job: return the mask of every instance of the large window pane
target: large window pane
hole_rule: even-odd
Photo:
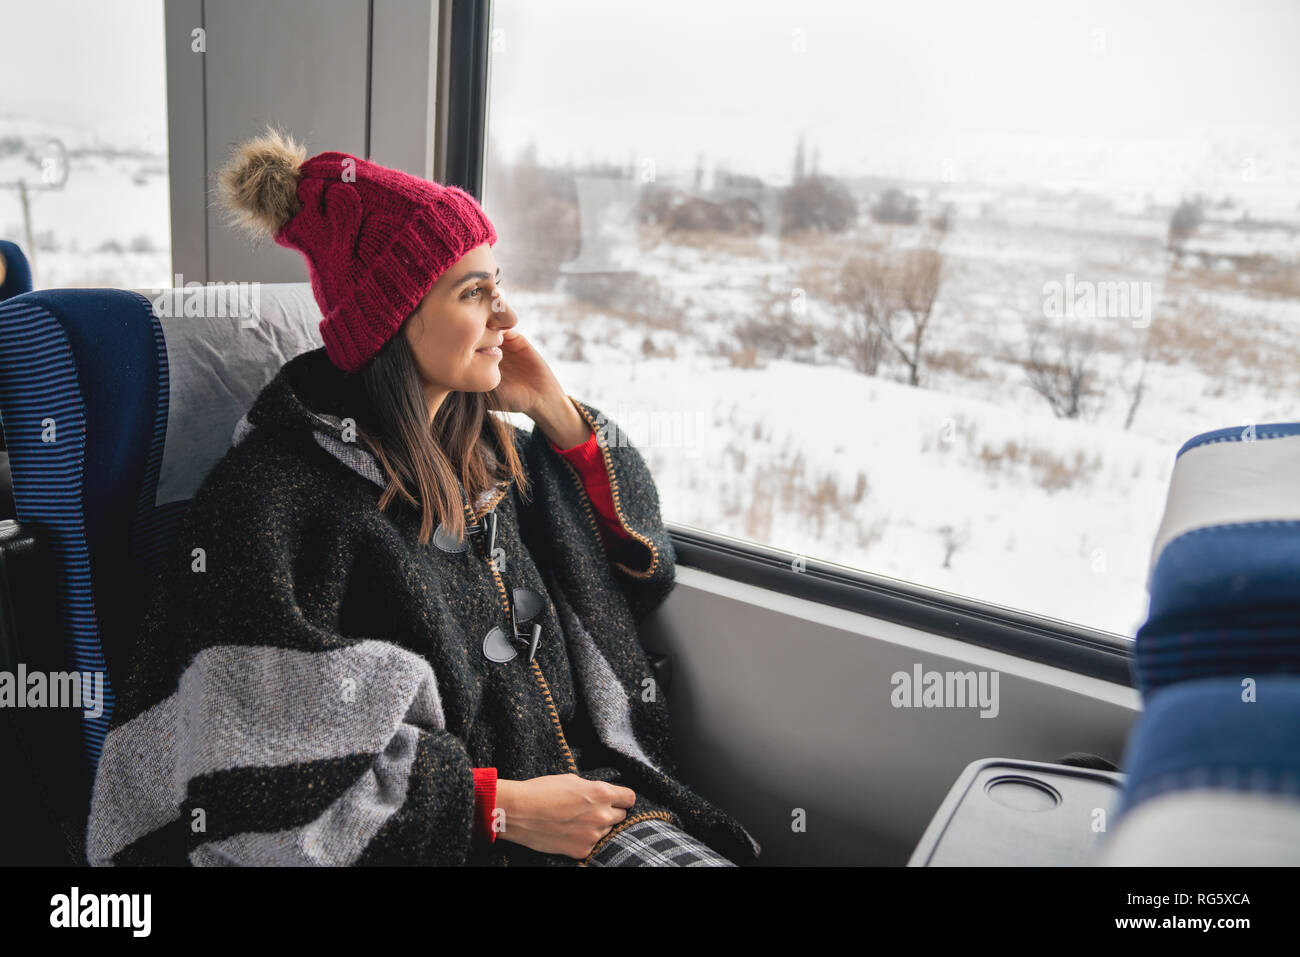
[[[566,386],[623,424],[654,468],[668,520],[1130,636],[1144,616],[1147,564],[1176,450],[1190,435],[1216,427],[1300,419],[1300,62],[1294,55],[1300,8],[1291,3],[888,3],[660,2],[646,5],[496,0],[493,11],[485,207],[499,227],[498,259],[523,330],[539,344]]]
[[[4,90],[0,119],[0,237],[21,245],[30,259],[35,288],[91,286],[142,288],[171,286],[165,61],[162,0],[44,0],[38,3],[6,4],[1,29],[6,41],[0,59],[0,89]]]

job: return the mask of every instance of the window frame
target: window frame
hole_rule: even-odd
[[[710,532],[665,519],[679,564],[736,581],[925,631],[1129,687],[1136,687],[1133,674],[1133,640],[1113,633],[991,603]],[[445,120],[445,178],[481,199],[486,155],[489,53],[492,5],[490,0],[439,0],[451,9],[447,43],[441,47],[447,63],[447,96],[438,101],[439,121]],[[802,570],[794,571],[797,558]]]
[[[439,0],[443,10],[450,6],[445,42],[439,44],[441,54],[446,60],[446,96],[439,98],[437,123],[447,133],[441,144],[443,155],[436,160],[445,184],[455,185],[481,200],[485,161],[489,44],[491,7],[489,0]]]

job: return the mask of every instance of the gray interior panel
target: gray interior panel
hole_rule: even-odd
[[[675,591],[642,631],[647,649],[672,656],[671,710],[682,775],[707,797],[736,815],[763,845],[762,864],[905,865],[940,804],[970,761],[995,755],[1054,762],[1071,751],[1087,751],[1117,764],[1141,703],[1134,689],[679,566]],[[998,714],[983,719],[976,708],[894,707],[891,676],[920,664],[925,671],[998,672]],[[807,830],[794,829],[801,810]]]

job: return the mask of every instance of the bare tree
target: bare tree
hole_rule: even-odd
[[[951,568],[951,560],[957,551],[970,541],[970,532],[968,527],[956,528],[951,525],[945,525],[937,529],[944,549],[944,558],[942,567],[946,569]]]
[[[953,229],[955,216],[953,203],[946,203],[930,221],[929,226],[937,235],[940,243]]]
[[[876,222],[910,225],[916,223],[919,215],[918,203],[916,199],[897,188],[890,188],[884,192],[870,209],[870,214]]]
[[[1119,387],[1128,400],[1128,409],[1123,427],[1126,431],[1131,428],[1135,419],[1137,411],[1145,392],[1145,378],[1152,348],[1152,338],[1148,331],[1142,334],[1142,342],[1139,355],[1137,377],[1131,386],[1122,377],[1119,381]]]
[[[886,257],[856,256],[846,261],[841,274],[838,297],[851,318],[844,335],[854,368],[864,374],[875,375],[891,336],[891,325],[901,305],[898,299],[894,269]]]
[[[784,236],[799,230],[814,230],[825,233],[843,232],[856,224],[859,214],[857,201],[847,185],[834,177],[819,174],[803,177],[781,191],[781,231]]]
[[[792,182],[797,183],[801,181],[805,178],[805,141],[803,133],[800,134],[797,144],[792,175]]]
[[[1098,348],[1093,331],[1080,324],[1055,320],[1042,320],[1030,326],[1028,357],[1024,363],[1029,385],[1045,399],[1058,418],[1079,418],[1091,400],[1100,394],[1096,367]]]
[[[1189,199],[1184,199],[1172,214],[1168,230],[1167,246],[1170,251],[1178,254],[1182,253],[1186,242],[1195,232],[1204,221],[1204,209],[1208,202],[1207,198],[1198,194]]]
[[[918,386],[924,338],[931,320],[941,280],[942,258],[937,249],[920,247],[906,251],[894,275],[897,285],[897,299],[901,313],[911,321],[906,335],[897,335],[892,322],[885,325],[887,340],[908,367],[911,386]]]
[[[582,244],[581,216],[576,181],[572,170],[544,164],[537,159],[536,143],[529,143],[515,162],[508,162],[504,156],[494,155],[489,159],[489,167],[498,171],[493,182],[494,223],[502,239],[500,250],[508,255],[512,275],[517,285],[552,290],[561,278],[560,264],[578,257]]]
[[[853,317],[847,332],[847,343],[856,369],[866,374],[875,375],[884,353],[890,349],[897,353],[909,370],[909,383],[914,386],[919,384],[926,334],[931,324],[942,272],[942,256],[935,248],[922,247],[910,250],[897,258],[886,254],[852,257],[846,262],[841,275],[839,299]],[[899,328],[901,319],[906,328]]]

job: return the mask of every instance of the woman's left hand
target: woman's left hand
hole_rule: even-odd
[[[523,335],[514,329],[507,329],[502,332],[504,338],[501,348],[503,354],[499,364],[501,380],[498,386],[489,393],[489,409],[530,415],[547,397],[564,394],[560,384],[541,355]]]
[[[567,396],[556,377],[540,354],[523,335],[512,328],[503,330],[502,357],[500,361],[501,382],[488,395],[489,409],[527,414],[558,448],[569,449],[587,440],[592,433],[590,427]]]

